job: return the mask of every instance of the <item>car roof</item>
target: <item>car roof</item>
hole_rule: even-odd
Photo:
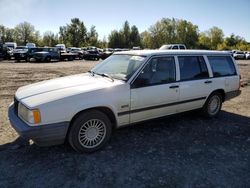
[[[134,55],[146,56],[161,55],[231,55],[227,52],[220,51],[202,50],[137,50],[135,51],[126,51],[116,52],[113,54]]]

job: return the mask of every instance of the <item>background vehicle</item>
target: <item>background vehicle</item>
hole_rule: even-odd
[[[236,51],[233,53],[233,57],[236,59],[245,59],[245,53],[242,51]]]
[[[140,46],[136,46],[131,49],[133,50],[141,50]]]
[[[98,60],[100,59],[100,54],[97,48],[95,47],[87,47],[86,53],[87,52],[85,56],[85,59]]]
[[[12,50],[11,49],[7,47],[8,46],[2,43],[0,43],[0,59],[10,59],[11,57]]]
[[[18,62],[20,62],[20,60],[26,60],[27,50],[28,52],[28,47],[26,46],[17,46],[13,51],[13,55],[15,60]]]
[[[80,48],[72,47],[68,48],[67,49],[67,53],[71,53],[75,54],[75,57],[73,58],[83,59],[84,58],[86,53]]]
[[[21,61],[19,60],[24,60],[28,62],[32,60],[30,59],[32,59],[35,52],[43,51],[43,48],[38,48],[34,47],[36,48],[27,48],[27,49],[20,52],[15,53],[15,59]]]
[[[66,44],[57,44],[55,47],[62,53],[66,53],[67,51],[65,45]]]
[[[60,53],[58,49],[56,48],[38,48],[42,50],[40,51],[36,52],[33,54],[33,58],[37,61],[43,61],[50,62],[51,60],[55,60],[59,61],[60,59]]]
[[[103,52],[100,57],[100,58],[104,60],[105,59],[112,55],[114,51],[112,48],[105,48],[103,51]]]
[[[246,59],[250,59],[250,52],[247,52],[245,55]]]
[[[17,43],[13,42],[5,42],[5,44],[8,48],[13,49],[15,49],[17,47]]]
[[[186,46],[183,44],[167,44],[169,45],[164,45],[160,47],[160,50],[178,50],[183,49],[181,50],[186,49]]]
[[[29,48],[35,48],[36,46],[36,44],[34,43],[28,43],[25,45]]]

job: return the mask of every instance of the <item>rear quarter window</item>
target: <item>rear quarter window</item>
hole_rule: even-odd
[[[208,59],[211,66],[213,72],[213,76],[216,77],[229,76],[238,74],[236,72],[236,71],[232,58],[229,56],[208,56]]]

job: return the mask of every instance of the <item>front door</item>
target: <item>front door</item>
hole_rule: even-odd
[[[177,112],[175,103],[177,103],[179,98],[179,85],[176,81],[176,69],[175,60],[173,56],[165,56],[163,57],[155,57],[150,60],[145,66],[138,76],[131,85],[131,101],[130,122],[132,123],[163,116]]]

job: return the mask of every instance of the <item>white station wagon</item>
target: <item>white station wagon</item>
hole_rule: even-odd
[[[103,61],[87,73],[64,77],[37,83],[22,87],[18,89],[15,95],[14,101],[9,108],[9,117],[11,124],[18,133],[23,137],[27,139],[32,139],[37,145],[46,146],[64,143],[66,139],[74,149],[81,152],[92,152],[104,146],[110,138],[112,130],[126,125],[164,116],[178,113],[195,109],[200,109],[207,117],[213,117],[218,114],[224,101],[237,96],[240,94],[240,78],[239,71],[233,58],[228,53],[215,51],[187,50],[180,50],[176,51],[170,50],[147,50],[136,51],[118,52]]]

